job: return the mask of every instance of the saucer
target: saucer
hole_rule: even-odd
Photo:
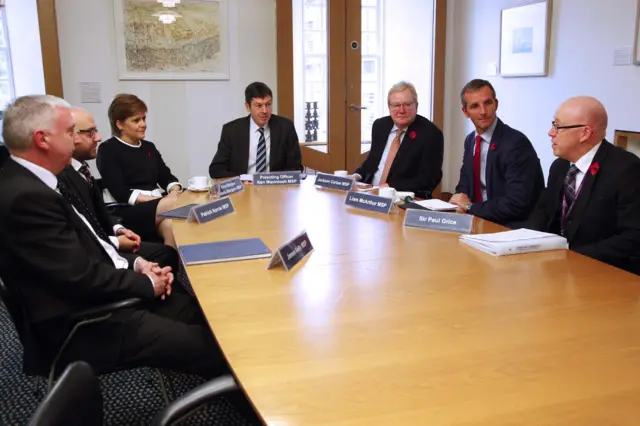
[[[209,189],[209,187],[196,188],[196,187],[189,186],[187,189],[190,191],[195,192],[207,192]]]

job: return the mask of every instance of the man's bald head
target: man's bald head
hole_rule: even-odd
[[[556,113],[554,121],[556,125],[550,129],[549,135],[552,139],[552,147],[555,155],[573,162],[577,161],[593,147],[602,141],[605,137],[608,124],[608,118],[606,110],[600,101],[591,97],[584,96],[571,98],[562,103]]]
[[[93,116],[87,111],[81,108],[72,108],[71,112],[75,121],[76,134],[74,139],[75,149],[73,156],[73,158],[81,162],[87,161],[93,159],[97,156],[97,145],[102,140],[98,132]]]

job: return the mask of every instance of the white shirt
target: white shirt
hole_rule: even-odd
[[[486,169],[487,157],[489,150],[493,134],[495,130],[497,123],[497,117],[489,128],[482,134],[480,136],[482,137],[481,146],[481,152],[480,177],[482,192],[482,197],[483,201],[487,201],[486,178]],[[477,135],[477,130],[474,134],[474,140],[473,153],[475,153],[475,139]]]
[[[579,189],[582,182],[586,173],[589,169],[596,154],[602,142],[601,142],[596,145],[589,151],[580,158],[575,164],[579,171],[576,175],[575,179],[576,179],[575,185],[576,191]]]
[[[260,137],[259,127],[250,116],[250,131],[249,148],[248,165],[247,174],[251,175],[256,173],[256,161],[258,145]],[[266,171],[270,171],[270,129],[268,124],[263,127],[266,147]]]
[[[49,171],[35,164],[21,158],[12,155],[11,158],[16,162],[30,171],[46,185],[55,191],[59,193],[57,189],[58,181],[55,175]],[[119,255],[113,246],[99,238],[86,218],[76,210],[72,204],[71,206],[74,211],[93,234],[107,253],[117,269],[127,269],[129,265],[127,260]],[[153,286],[155,287],[152,277],[149,277]],[[136,258],[136,261],[141,258],[140,257]]]
[[[399,129],[394,123],[394,125],[388,137],[385,148],[379,163],[378,168],[373,178],[372,183],[375,186],[379,185],[384,169],[392,143],[395,138]],[[404,129],[404,133],[400,141],[401,145],[403,140],[406,136],[406,129]]]
[[[86,182],[86,178],[81,172],[80,174],[79,170],[82,166],[82,163],[77,160],[72,158],[72,166],[77,173],[78,171],[78,175],[81,176]],[[109,238],[116,248],[119,248],[119,242],[116,236],[110,236]],[[119,229],[123,229],[125,228],[121,224],[117,224],[113,226],[114,235],[115,233],[117,236],[117,232]]]
[[[162,190],[160,188],[150,191],[146,190],[132,189],[132,193],[127,203],[134,206],[139,195],[144,195],[158,197],[162,197],[163,195]],[[130,147],[135,148],[140,148],[142,144],[139,140],[138,145],[132,145],[115,136],[116,140]],[[174,185],[180,185],[180,182],[172,182],[167,185],[166,192],[168,193]],[[105,201],[110,203],[113,198],[110,193],[105,195]]]

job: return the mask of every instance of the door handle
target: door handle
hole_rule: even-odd
[[[354,111],[359,110],[366,110],[367,108],[368,107],[352,104],[349,106],[350,110]]]

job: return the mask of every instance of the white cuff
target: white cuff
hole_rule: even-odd
[[[112,243],[116,248],[117,249],[119,249],[119,240],[114,236],[109,236],[109,238]]]
[[[171,188],[177,185],[181,186],[182,189],[182,185],[178,182],[173,182],[169,184],[168,185],[166,189],[167,193],[170,192]]]
[[[139,272],[137,267],[138,261],[139,260],[143,258],[139,256],[135,259],[133,266],[133,270],[136,272]]]
[[[128,201],[128,204],[133,205],[135,205],[138,197],[141,193],[141,191],[139,190],[133,190],[131,195]]]
[[[117,224],[113,226],[113,229],[114,235],[118,236],[117,235],[118,230],[126,228],[124,226],[120,224]]]
[[[150,280],[152,284],[153,289],[155,290],[155,285],[154,281],[151,276],[147,275],[146,275]],[[154,294],[155,296],[155,293]]]

